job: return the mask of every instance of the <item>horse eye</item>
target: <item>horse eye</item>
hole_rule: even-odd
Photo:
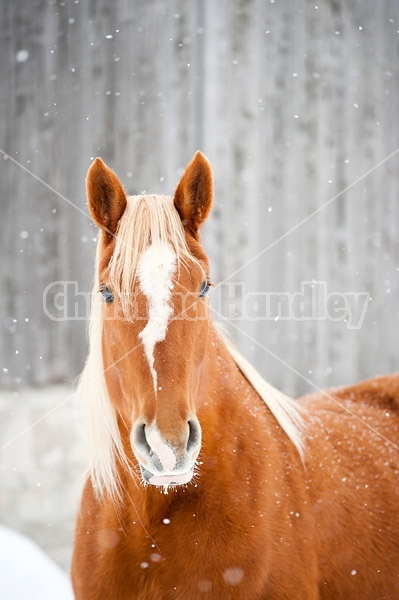
[[[114,296],[108,287],[105,286],[101,288],[100,292],[104,301],[107,303],[111,303],[114,299]]]
[[[201,285],[199,292],[199,296],[200,298],[204,298],[207,294],[210,288],[210,286],[209,282],[205,280],[205,281],[202,282]]]

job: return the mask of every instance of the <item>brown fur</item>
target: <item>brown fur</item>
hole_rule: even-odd
[[[301,462],[298,452],[235,363],[207,315],[207,304],[202,300],[188,307],[189,314],[203,318],[171,321],[165,340],[156,346],[155,362],[162,391],[155,398],[149,371],[140,345],[133,353],[143,323],[121,321],[104,323],[103,351],[105,367],[118,363],[105,372],[110,397],[120,416],[119,425],[126,454],[137,470],[138,465],[129,443],[130,430],[138,417],[151,421],[155,415],[166,440],[177,440],[188,413],[194,411],[201,425],[203,438],[197,478],[186,486],[175,487],[165,494],[157,487],[143,485],[119,467],[124,486],[123,498],[117,504],[108,498],[97,500],[89,478],[85,486],[76,530],[72,577],[76,600],[193,600],[204,598],[215,600],[322,600],[394,600],[399,597],[399,456],[399,375],[388,376],[301,399],[306,421],[305,465]],[[203,196],[199,182],[194,198],[202,198],[187,229],[188,243],[198,243],[198,224],[208,210],[203,199],[210,198],[209,187]],[[197,291],[202,275],[198,266],[180,270],[176,286]],[[208,180],[206,163],[193,161],[182,181]],[[92,214],[104,214],[93,185],[90,198]],[[188,217],[185,192],[178,192],[179,214]],[[188,200],[191,210],[196,201],[190,193]],[[175,315],[182,307],[174,305]]]

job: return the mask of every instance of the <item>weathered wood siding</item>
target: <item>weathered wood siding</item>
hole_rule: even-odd
[[[66,202],[65,197],[85,212],[84,176],[93,156],[100,155],[117,171],[129,192],[172,192],[185,165],[198,147],[208,155],[214,168],[216,192],[215,210],[204,234],[215,283],[227,280],[245,284],[246,292],[301,292],[301,282],[324,281],[328,292],[369,292],[372,298],[360,329],[327,320],[236,320],[230,328],[248,357],[253,360],[271,382],[292,394],[311,389],[310,381],[323,386],[399,369],[398,320],[399,267],[398,250],[399,207],[398,196],[399,152],[377,166],[399,147],[398,8],[397,0],[324,0],[320,3],[302,0],[154,0],[0,1],[0,149],[10,157],[0,156],[0,247],[0,373],[2,385],[41,384],[72,379],[81,370],[86,350],[84,320],[51,321],[43,311],[43,290],[53,281],[77,281],[80,291],[89,292],[96,230],[82,213]],[[296,225],[336,195],[336,199],[296,229]],[[227,315],[229,291],[222,285],[223,313]],[[74,300],[70,287],[70,317]],[[232,309],[241,315],[238,301]],[[25,168],[54,189],[49,189]]]

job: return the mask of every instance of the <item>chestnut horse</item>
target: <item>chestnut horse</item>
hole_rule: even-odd
[[[87,175],[88,205],[99,232],[90,335],[90,353],[79,387],[87,402],[91,469],[84,490],[76,531],[72,575],[76,600],[146,600],[181,599],[305,600],[326,599],[393,600],[399,598],[399,375],[379,377],[353,386],[313,395],[294,402],[265,382],[250,364],[219,335],[209,316],[206,296],[210,283],[208,259],[200,243],[199,230],[210,210],[213,193],[212,175],[208,160],[198,151],[186,169],[173,197],[144,195],[127,197],[116,175],[97,157]]]

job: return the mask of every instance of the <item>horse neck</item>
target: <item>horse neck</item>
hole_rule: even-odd
[[[229,444],[236,444],[238,432],[250,422],[251,427],[263,432],[271,420],[275,426],[274,419],[267,408],[250,383],[240,370],[220,335],[212,324],[210,325],[207,358],[204,367],[204,372],[201,378],[202,385],[199,391],[198,408],[198,416],[205,434],[202,454],[215,452],[215,445],[211,437],[215,439],[224,438],[225,446]],[[255,416],[259,423],[253,420],[254,411],[260,413]]]

